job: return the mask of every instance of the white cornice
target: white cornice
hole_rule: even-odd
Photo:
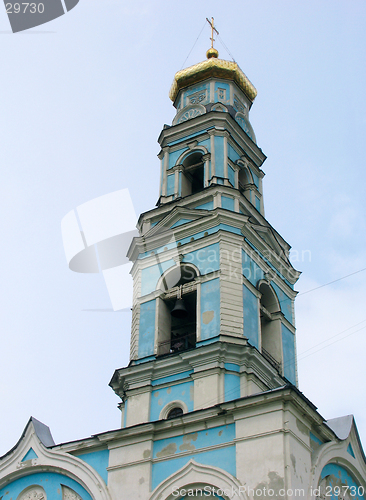
[[[184,141],[185,137],[197,132],[201,132],[218,129],[218,131],[226,130],[237,144],[241,150],[245,152],[258,168],[262,165],[266,158],[262,151],[249,137],[243,130],[237,122],[233,119],[229,113],[211,111],[209,112],[163,130],[158,139],[159,144],[163,149],[169,142]]]

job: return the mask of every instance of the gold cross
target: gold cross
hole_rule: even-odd
[[[213,44],[215,40],[213,36],[214,35],[214,31],[218,36],[219,34],[219,33],[217,29],[215,28],[214,23],[214,19],[212,16],[211,21],[207,18],[206,19],[209,24],[211,27],[211,48],[213,48]]]

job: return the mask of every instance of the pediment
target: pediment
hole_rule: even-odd
[[[286,251],[283,247],[278,241],[273,231],[270,227],[259,225],[251,225],[252,228],[262,240],[264,240],[267,245],[279,256],[288,261],[288,259]]]
[[[196,209],[192,209],[181,207],[176,207],[168,214],[157,224],[146,233],[144,237],[151,237],[177,227],[186,223],[190,222],[206,217],[213,216],[209,213],[204,213]]]

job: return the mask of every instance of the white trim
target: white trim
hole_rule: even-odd
[[[40,442],[33,425],[32,421],[28,424],[24,436],[17,446],[15,450],[3,459],[0,465],[0,489],[6,485],[20,478],[31,474],[45,471],[58,473],[74,480],[84,488],[91,496],[95,500],[111,500],[107,487],[99,474],[90,466],[82,460],[65,452],[57,451],[47,448]],[[22,462],[24,455],[28,452],[31,447],[38,457],[31,460],[31,465]]]
[[[182,262],[177,263],[174,267],[173,265],[164,271],[164,272],[160,277],[157,283],[157,285],[155,291],[164,292],[164,293],[168,290],[166,290],[161,287],[163,281],[169,273],[176,269],[180,268],[181,266],[192,267],[196,274],[196,278],[195,278],[191,281],[193,281],[197,280],[195,279],[200,276],[200,272],[197,266],[192,263],[186,263],[182,261]],[[171,288],[174,288],[175,284],[174,286]]]
[[[175,400],[170,402],[161,410],[159,417],[159,420],[163,420],[167,419],[169,412],[174,408],[178,407],[182,409],[184,414],[188,413],[188,408],[186,404],[183,401],[179,400]]]
[[[195,147],[191,149],[191,147],[187,152],[187,150],[182,153],[177,160],[174,166],[181,165],[186,158],[187,157],[195,153],[200,152],[204,153],[201,155],[204,156],[207,154],[210,154],[206,147],[197,145]]]
[[[339,442],[331,441],[322,445],[313,453],[311,475],[309,486],[310,491],[314,491],[318,486],[323,468],[328,464],[332,463],[336,465],[339,465],[347,470],[354,478],[358,483],[366,489],[366,466],[358,440],[356,436],[354,421],[349,434],[349,436],[345,439]],[[354,458],[348,453],[347,449],[350,442],[356,457]],[[309,494],[309,498],[316,498],[310,496]]]
[[[215,487],[216,490],[220,490],[226,493],[222,496],[226,500],[248,500],[247,494],[243,493],[244,487],[234,476],[219,468],[200,464],[191,459],[184,467],[169,477],[158,486],[156,487],[149,500],[172,500],[180,497],[173,495],[173,491],[185,489],[202,489],[206,486]]]

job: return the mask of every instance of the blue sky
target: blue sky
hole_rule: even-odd
[[[366,46],[366,2],[355,0],[275,0],[211,2],[81,0],[71,12],[48,24],[13,36],[4,9],[0,13],[0,58],[2,71],[1,142],[1,275],[0,456],[17,442],[30,414],[50,426],[56,442],[65,442],[119,427],[118,399],[107,385],[115,369],[128,364],[130,313],[89,312],[85,309],[107,309],[111,307],[102,276],[77,274],[68,269],[63,249],[60,226],[63,216],[84,202],[119,189],[129,188],[137,214],[153,208],[158,197],[159,169],[157,138],[164,123],[171,123],[175,111],[167,95],[175,72],[181,68],[207,17],[214,16],[221,38],[259,92],[250,113],[258,144],[269,158],[265,161],[264,198],[267,219],[293,247],[293,265],[303,272],[296,289],[300,292],[296,304],[299,387],[327,419],[351,413],[355,415],[362,441],[366,440],[365,398],[363,394],[366,321],[364,271],[309,293],[303,293],[366,267],[365,238]],[[186,62],[185,67],[204,59],[211,35],[207,26]],[[231,59],[218,41],[220,58]]]

